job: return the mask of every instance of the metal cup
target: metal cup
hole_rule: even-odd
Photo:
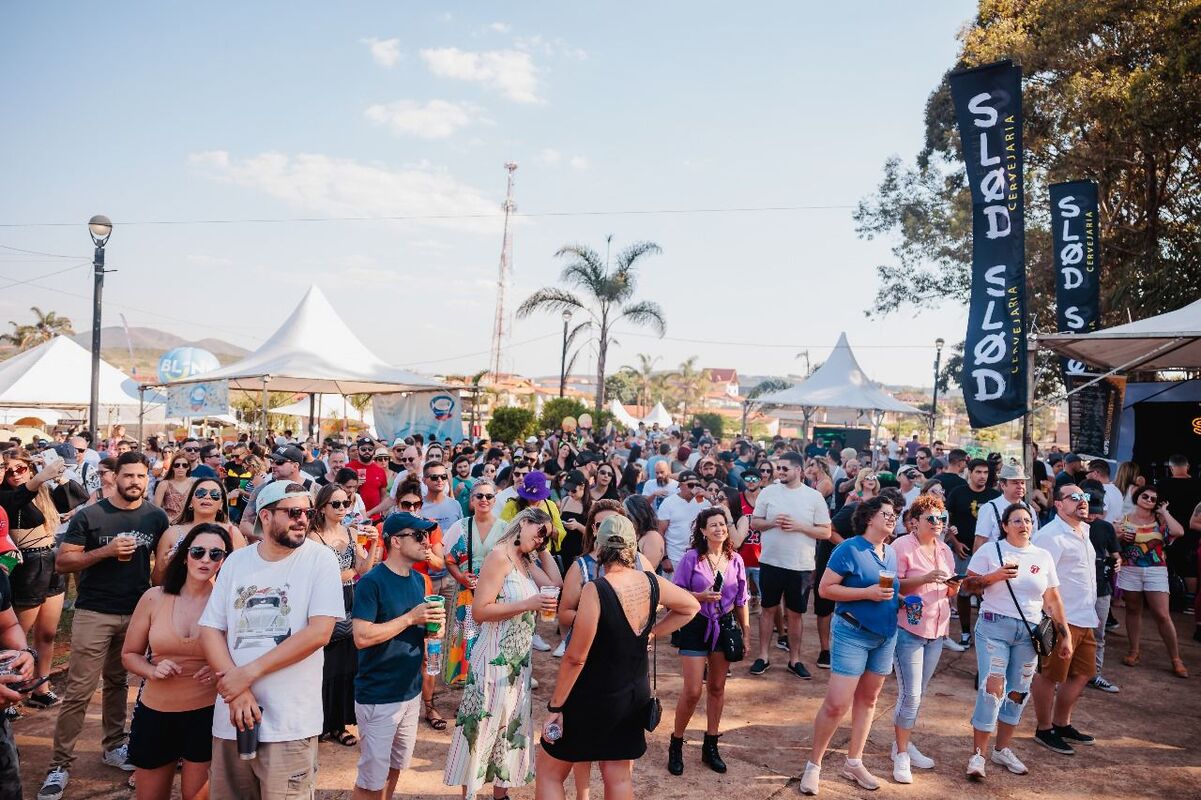
[[[254,760],[257,756],[257,750],[259,739],[259,731],[261,724],[261,719],[247,730],[236,729],[236,741],[239,759],[244,760]],[[261,705],[259,709],[261,717],[262,710]]]

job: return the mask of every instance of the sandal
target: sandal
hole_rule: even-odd
[[[341,731],[331,735],[331,738],[343,746],[348,747],[352,747],[358,744],[358,740],[356,736],[348,731],[344,729]]]
[[[447,725],[447,720],[443,718],[432,703],[427,703],[425,706],[426,710],[425,717],[426,722],[436,731],[442,731],[446,729]]]
[[[1174,675],[1181,678],[1189,678],[1189,673],[1182,659],[1178,658],[1173,659],[1173,665],[1171,670]]]
[[[1122,663],[1128,666],[1133,667],[1139,664],[1141,660],[1141,654],[1137,651],[1128,653],[1122,660]]]

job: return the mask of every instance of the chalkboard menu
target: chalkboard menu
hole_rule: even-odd
[[[1075,453],[1107,459],[1113,458],[1116,448],[1126,383],[1125,377],[1109,376],[1072,394],[1068,397],[1069,411],[1069,428],[1071,449]],[[1069,391],[1094,379],[1092,375],[1074,375],[1069,377]]]

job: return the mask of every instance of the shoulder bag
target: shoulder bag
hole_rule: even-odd
[[[1005,582],[1021,619],[1027,629],[1037,655],[1041,657],[1048,657],[1053,653],[1058,640],[1058,632],[1052,619],[1043,611],[1038,625],[1032,628],[1026,619],[1014,592],[1010,582],[1007,578]],[[999,563],[1004,563],[999,546],[999,542],[995,542]]]
[[[731,664],[742,661],[745,656],[745,644],[743,630],[734,618],[733,609],[722,615],[719,601],[718,610],[718,636],[717,641],[718,649]],[[715,580],[713,591],[721,591],[722,576],[718,575]]]
[[[644,724],[644,728],[649,732],[653,732],[660,723],[662,715],[662,704],[657,695],[657,636],[652,646],[652,687],[651,696],[647,703]],[[650,594],[649,612],[652,626],[657,613],[659,597],[659,587],[657,577],[652,573],[646,573],[651,585]]]

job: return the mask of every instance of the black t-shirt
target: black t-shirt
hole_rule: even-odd
[[[145,501],[137,508],[131,510],[119,509],[108,500],[102,500],[95,504],[77,511],[70,521],[64,539],[64,543],[83,546],[85,552],[100,548],[121,533],[130,533],[137,538],[138,546],[130,560],[123,563],[114,557],[106,558],[79,573],[77,608],[108,614],[131,615],[142,594],[150,587],[151,553],[156,549],[159,539],[169,526],[168,517],[163,510]]]
[[[325,464],[319,460],[315,459],[313,461],[302,463],[299,468],[304,472],[312,476],[314,479],[323,477],[327,471]]]
[[[955,473],[945,471],[938,477],[944,488],[944,495],[948,496],[953,490],[963,486],[968,486],[967,481]]]
[[[978,507],[1001,495],[1000,491],[993,489],[986,489],[980,492],[974,492],[970,486],[966,484],[953,490],[947,495],[945,503],[948,510],[950,524],[956,527],[958,541],[970,547],[974,544]]]
[[[1096,557],[1095,562],[1096,566],[1097,596],[1109,596],[1112,592],[1111,582],[1105,577],[1105,562],[1108,554],[1115,554],[1120,552],[1116,532],[1112,524],[1102,519],[1098,519],[1089,523],[1089,537],[1095,551]]]
[[[1192,513],[1194,509],[1201,500],[1201,481],[1191,478],[1184,478],[1166,477],[1157,481],[1155,487],[1158,492],[1159,500],[1168,502],[1168,513],[1179,522],[1187,533]]]
[[[12,594],[11,587],[7,573],[0,569],[0,612],[6,611],[12,607]]]

